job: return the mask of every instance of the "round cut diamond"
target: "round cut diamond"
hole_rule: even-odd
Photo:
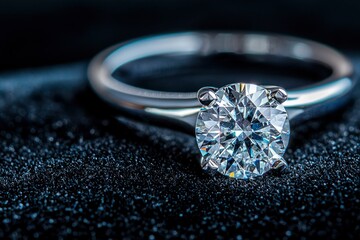
[[[212,168],[227,176],[242,179],[246,179],[262,175],[269,170],[286,164],[282,157],[287,147],[290,133],[288,116],[286,110],[266,88],[258,85],[250,84],[236,83],[218,89],[215,93],[215,99],[209,105],[202,108],[199,113],[196,124],[196,135],[197,143],[202,155],[201,165],[205,168]]]

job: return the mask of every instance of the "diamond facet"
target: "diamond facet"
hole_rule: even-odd
[[[198,146],[202,155],[201,166],[206,169],[209,168],[214,169],[223,174],[230,177],[242,179],[247,179],[262,175],[271,169],[286,165],[286,163],[282,157],[287,147],[290,133],[288,115],[282,104],[273,96],[269,90],[264,87],[252,84],[235,83],[218,89],[215,93],[216,97],[213,103],[208,106],[203,106],[198,115],[196,126],[196,137]]]

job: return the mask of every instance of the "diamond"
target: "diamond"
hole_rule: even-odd
[[[287,147],[289,141],[290,131],[288,115],[284,107],[272,92],[264,87],[253,84],[236,83],[228,85],[218,89],[215,93],[215,98],[210,105],[203,106],[198,115],[196,125],[196,140],[202,156],[201,164],[204,169],[215,169],[219,172],[227,176],[240,179],[247,179],[262,175],[271,169],[278,168],[287,164],[282,157]]]

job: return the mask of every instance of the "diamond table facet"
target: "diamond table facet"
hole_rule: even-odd
[[[286,163],[282,157],[287,147],[289,139],[290,131],[288,115],[284,107],[265,87],[252,84],[237,83],[228,85],[219,89],[215,92],[216,98],[211,104],[202,108],[199,113],[196,124],[196,137],[198,146],[202,155],[201,163],[203,168],[208,169],[208,168],[215,169],[219,172],[227,176],[240,179],[247,179],[262,175],[271,169],[286,165]]]

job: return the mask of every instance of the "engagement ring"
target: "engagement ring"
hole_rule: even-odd
[[[272,169],[276,169],[288,165],[283,157],[289,142],[290,134],[290,124],[300,124],[310,119],[340,108],[348,100],[355,83],[352,63],[343,55],[330,47],[308,40],[273,34],[186,32],[182,33],[154,36],[131,41],[111,47],[95,57],[89,67],[89,80],[94,90],[101,98],[114,105],[136,114],[141,114],[158,119],[173,120],[174,124],[181,123],[192,128],[202,157],[198,160],[204,169],[217,171],[222,174],[236,179],[247,179],[260,176]],[[185,81],[169,82],[171,78],[169,74],[186,74],[200,66],[204,69],[202,64],[227,55],[261,63],[285,64],[283,70],[291,63],[319,67],[324,76],[321,80],[294,88],[288,88],[280,84],[272,84],[271,79],[265,84],[254,83],[250,80],[239,82],[235,77],[230,83],[214,86],[214,82],[209,80],[196,92],[185,91],[195,85],[195,81],[190,83]],[[171,91],[155,90],[149,82],[143,86],[136,79],[147,78],[152,75],[170,79],[161,84],[163,88],[174,86]],[[212,64],[208,69],[210,73],[216,65]]]

